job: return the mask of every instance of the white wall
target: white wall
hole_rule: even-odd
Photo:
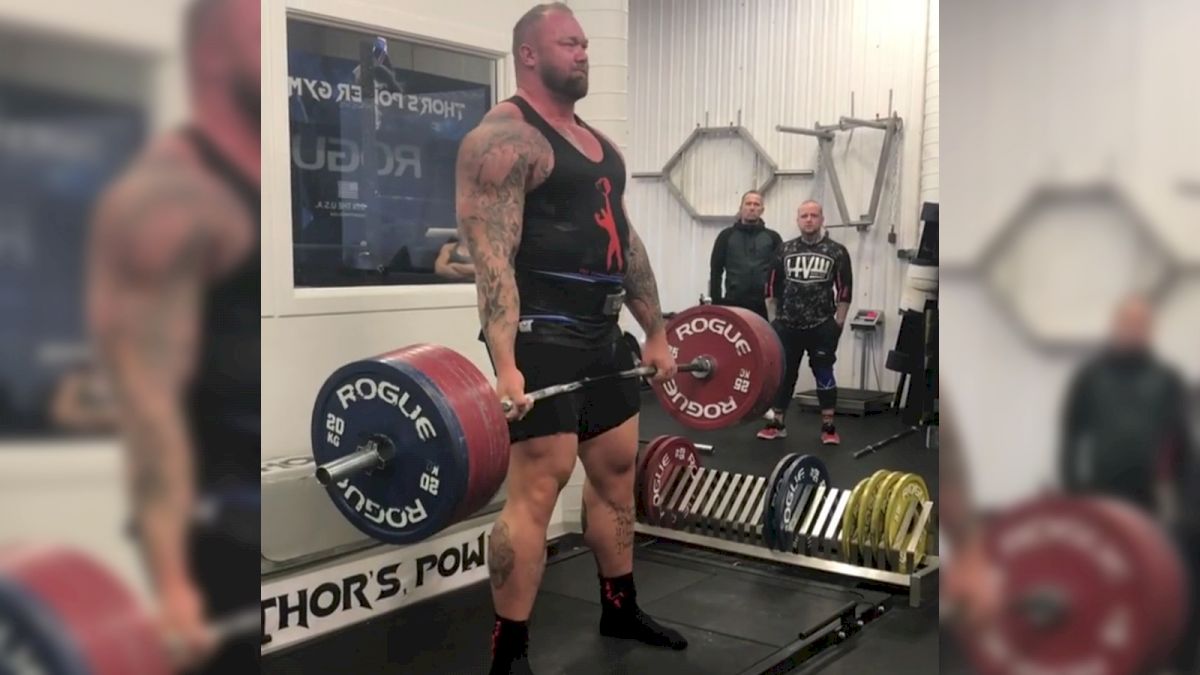
[[[939,34],[940,0],[928,0],[928,15],[924,115],[922,135],[920,198],[921,202],[938,202],[940,181],[940,38]]]
[[[154,63],[154,96],[148,100],[154,128],[161,131],[178,123],[185,117],[187,103],[181,64],[182,17],[188,0],[158,0],[148,3],[138,0],[115,0],[93,3],[76,0],[50,0],[32,3],[0,0],[0,28],[21,32],[24,37],[64,46],[64,57],[76,48],[108,52],[111,59],[122,58],[146,59]],[[70,64],[57,67],[55,77],[59,81],[76,79],[85,87],[88,80],[94,86],[119,92],[129,90],[131,77],[111,74],[102,64],[93,63],[86,57],[75,57]],[[38,60],[21,59],[22,68],[36,69]]]
[[[831,236],[847,246],[854,262],[855,284],[853,308],[886,309],[884,337],[877,343],[877,360],[867,371],[881,373],[885,390],[895,389],[895,376],[882,366],[887,350],[893,347],[900,320],[896,315],[904,266],[896,257],[896,249],[916,247],[925,102],[937,96],[926,88],[927,56],[936,69],[937,51],[927,46],[927,0],[758,0],[707,2],[648,0],[631,4],[630,39],[631,170],[637,172],[659,171],[695,127],[742,124],[782,170],[818,169],[816,139],[776,132],[776,125],[804,127],[835,123],[841,115],[868,118],[887,116],[890,90],[893,108],[905,121],[903,141],[875,227],[863,235],[852,229],[831,229]],[[657,179],[634,179],[628,195],[632,219],[653,258],[665,310],[680,310],[693,305],[707,287],[709,255],[717,232],[731,222],[694,222]],[[860,129],[839,135],[833,154],[852,219],[867,212],[884,132]],[[724,148],[709,148],[692,172],[691,180],[703,188],[704,212],[736,213],[740,194],[755,185],[755,167]],[[819,173],[815,178],[784,176],[766,195],[765,221],[787,239],[797,236],[795,208],[809,196],[823,201],[829,224],[840,222],[832,193]],[[857,341],[848,334],[841,344],[836,372],[842,386],[859,386]],[[798,389],[813,388],[812,375],[802,368]],[[894,224],[899,239],[890,246],[885,237]]]
[[[136,591],[146,597],[148,586],[138,551],[124,531],[128,515],[122,454],[116,443],[103,441],[71,442],[50,441],[0,445],[0,513],[4,514],[0,528],[0,545],[18,542],[63,544],[81,550],[115,573]]]

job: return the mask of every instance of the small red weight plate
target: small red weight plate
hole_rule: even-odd
[[[649,471],[647,477],[647,491],[651,498],[647,505],[647,519],[652,524],[671,528],[679,523],[677,517],[667,511],[667,491],[671,484],[683,479],[682,475],[671,481],[672,475],[680,471],[691,471],[700,467],[701,463],[692,443],[685,438],[676,436],[667,440],[657,447],[654,455],[650,460]]]
[[[669,439],[670,435],[661,435],[651,439],[648,443],[641,447],[637,459],[635,477],[635,492],[636,510],[639,516],[645,516],[645,509],[646,503],[643,497],[643,486],[647,471],[648,461],[651,455],[661,443]]]

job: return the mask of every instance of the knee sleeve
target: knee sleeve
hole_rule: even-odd
[[[817,388],[817,394],[818,402],[822,410],[831,410],[836,408],[838,393],[836,386],[828,388]]]
[[[816,383],[817,390],[823,390],[836,388],[837,384],[832,365],[813,365],[812,370]]]
[[[837,385],[832,364],[817,364],[815,357],[812,369],[816,383],[818,403],[823,410],[833,409],[836,405],[837,397]]]
[[[827,375],[831,382],[833,378],[833,367],[836,362],[836,350],[823,347],[814,349],[810,353],[810,365],[815,377],[818,379],[818,388],[823,375]]]

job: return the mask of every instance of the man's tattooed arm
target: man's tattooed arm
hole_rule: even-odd
[[[545,180],[549,170],[545,158],[549,151],[548,144],[537,132],[520,120],[504,116],[491,116],[468,134],[460,145],[456,173],[456,207],[460,236],[466,241],[474,263],[480,318],[492,357],[498,370],[515,367],[514,347],[519,311],[519,298],[515,280],[514,263],[522,229],[524,201],[527,190]]]
[[[645,331],[648,339],[661,333],[665,327],[658,294],[656,279],[643,243],[631,225],[629,231],[629,248],[626,258],[627,263],[624,284],[626,295],[625,304]]]
[[[141,546],[151,575],[160,592],[191,584],[186,552],[186,540],[194,502],[192,442],[189,435],[183,396],[196,362],[202,291],[216,244],[212,223],[221,218],[234,218],[226,201],[196,183],[192,175],[174,165],[141,170],[108,194],[97,214],[89,246],[88,306],[91,329],[105,373],[111,379],[126,446],[130,494]]]

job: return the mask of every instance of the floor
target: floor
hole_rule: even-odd
[[[673,652],[600,637],[595,629],[600,610],[594,562],[573,536],[555,543],[531,623],[531,664],[536,673],[761,673],[770,664],[783,663],[772,672],[844,674],[939,672],[939,650],[935,576],[926,586],[921,608],[909,609],[905,593],[805,570],[639,537],[636,560],[640,605],[655,617],[685,633],[691,644],[684,652]],[[477,584],[263,658],[262,673],[485,673],[492,614],[487,584]],[[787,439],[771,442],[754,439],[757,424],[705,433],[686,430],[664,415],[647,393],[641,438],[669,432],[714,445],[714,454],[702,456],[706,466],[737,472],[768,475],[778,459],[791,452],[814,454],[826,461],[835,486],[848,487],[881,467],[920,473],[934,495],[937,489],[937,452],[924,447],[922,434],[912,434],[860,459],[852,459],[853,451],[906,428],[893,414],[838,418],[842,446],[821,446],[817,438],[819,419],[816,413],[792,411]],[[849,611],[867,621],[864,629],[843,642],[831,637]],[[876,619],[864,611],[882,605],[889,609]]]
[[[908,428],[896,414],[888,412],[859,417],[838,415],[835,421],[841,440],[840,446],[824,446],[819,442],[820,415],[814,411],[790,410],[787,417],[788,438],[765,442],[754,437],[762,425],[755,423],[708,432],[687,429],[664,414],[646,393],[640,436],[644,440],[659,434],[685,435],[694,442],[712,444],[713,454],[701,456],[705,466],[740,473],[770,475],[775,463],[790,452],[816,455],[824,461],[836,487],[852,487],[861,479],[883,468],[915,473],[922,476],[931,494],[936,496],[938,489],[938,451],[924,447],[924,430],[906,436],[858,459],[852,457],[855,451],[888,438]],[[909,609],[904,595],[895,595],[891,610],[856,638],[791,672],[837,675],[858,675],[875,672],[886,672],[890,674],[939,672],[939,647],[936,581],[935,577],[925,592],[921,608]],[[811,578],[829,579],[822,575],[810,574]]]

